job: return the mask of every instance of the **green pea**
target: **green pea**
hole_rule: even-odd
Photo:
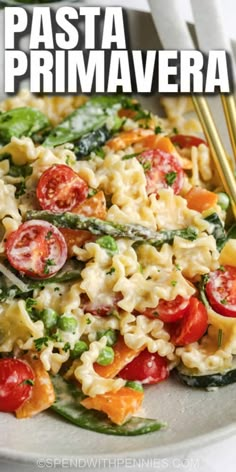
[[[125,385],[125,386],[133,389],[137,391],[143,392],[143,388],[141,383],[137,381],[127,381]]]
[[[227,194],[223,192],[219,192],[218,195],[218,202],[217,202],[220,207],[224,210],[227,210],[230,204],[230,200],[228,195]]]
[[[86,342],[82,341],[77,341],[75,344],[73,349],[71,350],[70,357],[73,359],[79,358],[83,353],[84,352],[88,350],[88,346]]]
[[[112,329],[107,329],[109,330],[102,330],[97,332],[97,338],[98,340],[102,338],[104,336],[106,336],[107,340],[107,346],[113,346],[117,341],[118,337],[118,333],[117,331]]]
[[[50,308],[45,308],[47,309],[42,310],[39,315],[41,320],[43,321],[45,328],[49,330],[57,325],[58,320],[59,316],[57,312],[54,310]]]
[[[62,331],[71,332],[71,333],[75,332],[76,329],[78,324],[77,320],[74,317],[70,316],[62,315],[59,319],[58,324],[58,328],[62,330]]]
[[[118,252],[118,248],[117,244],[115,240],[112,236],[108,235],[101,237],[96,240],[96,243],[100,245],[99,246],[105,249],[110,255],[114,254]]]
[[[104,365],[102,366],[110,365],[114,360],[114,351],[112,348],[112,347],[107,346],[103,348],[98,357],[96,361],[99,365]]]

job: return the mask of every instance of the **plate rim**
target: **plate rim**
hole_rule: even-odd
[[[86,454],[45,454],[42,452],[41,454],[28,452],[28,454],[6,448],[0,448],[0,461],[30,465],[35,465],[39,459],[45,459],[61,461],[74,459],[78,458],[82,460],[87,460],[95,456],[97,460],[101,459],[101,463],[99,467],[103,470],[106,466],[104,462],[110,459],[127,457],[131,458],[136,457],[136,458],[155,457],[161,458],[168,457],[172,457],[178,454],[183,453],[192,448],[202,448],[230,437],[236,434],[236,422],[233,422],[228,425],[218,428],[213,431],[203,434],[199,434],[194,438],[179,441],[170,445],[166,444],[161,446],[150,447],[140,450],[112,453],[92,454],[94,453]],[[162,431],[154,433],[149,434],[162,434]],[[84,428],[80,428],[82,432]]]

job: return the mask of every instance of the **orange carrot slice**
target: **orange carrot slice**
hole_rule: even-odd
[[[102,395],[98,395],[93,398],[89,397],[81,401],[81,403],[85,408],[90,409],[94,409],[106,413],[113,423],[120,425],[129,419],[133,414],[137,412],[141,405],[144,397],[144,393],[140,391],[135,390],[128,387],[123,387],[116,392],[108,392]]]
[[[122,369],[124,367],[136,357],[138,356],[142,349],[138,350],[134,350],[129,348],[125,343],[122,336],[120,336],[116,343],[113,347],[114,353],[114,360],[111,365],[103,366],[96,363],[94,365],[94,369],[99,376],[107,378],[112,378],[116,376]]]
[[[187,203],[188,208],[195,210],[201,213],[206,210],[213,207],[217,204],[218,198],[216,194],[200,187],[193,187],[185,196]]]
[[[107,142],[107,146],[109,146],[112,150],[116,151],[124,149],[129,146],[140,141],[144,138],[150,135],[154,134],[152,130],[148,129],[139,128],[131,131],[125,131],[120,133],[115,137],[111,139]]]
[[[87,199],[82,203],[75,207],[72,211],[73,213],[82,214],[89,217],[95,217],[101,219],[106,219],[106,200],[103,191],[100,191],[93,196]]]
[[[73,251],[74,246],[81,247],[87,242],[92,241],[94,240],[94,236],[88,231],[84,230],[75,230],[68,228],[60,228],[60,230],[63,235],[67,245],[68,252],[68,256],[69,258],[74,256],[75,254],[74,249]]]
[[[16,410],[16,417],[19,419],[31,417],[39,413],[44,410],[48,409],[55,401],[55,395],[53,386],[50,377],[48,373],[45,369],[42,363],[39,359],[33,359],[33,356],[27,355],[23,357],[32,368],[34,372],[35,376],[34,385],[32,389],[32,395],[21,407]]]

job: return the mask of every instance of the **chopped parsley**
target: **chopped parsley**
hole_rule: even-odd
[[[176,270],[181,271],[181,268],[179,264],[175,264]]]
[[[170,186],[174,183],[177,177],[177,172],[173,171],[170,172],[165,175],[165,179],[166,183]]]
[[[131,153],[133,154],[128,154],[123,156],[122,159],[123,160],[128,160],[137,156],[141,154],[139,153]]]
[[[155,310],[152,314],[156,317],[160,316],[158,315],[160,314],[156,311]]]
[[[25,183],[23,180],[22,182],[15,184],[16,189],[15,196],[17,199],[21,196],[25,194],[26,188]]]
[[[223,305],[226,305],[227,304],[227,300],[225,298],[221,300],[220,299],[220,303]]]
[[[34,380],[32,379],[28,379],[24,380],[21,384],[22,385],[28,385],[33,386],[34,384]]]
[[[106,271],[106,275],[110,275],[114,273],[115,272],[115,268],[113,266],[107,273]]]
[[[220,265],[218,269],[219,270],[223,272],[227,271],[226,270],[224,266],[222,265]]]
[[[32,321],[36,322],[39,318],[39,313],[37,309],[36,308],[37,302],[35,299],[31,298],[27,298],[25,301],[25,306],[26,310],[28,313]]]
[[[55,264],[55,263],[53,259],[47,259],[46,263],[45,261],[44,272],[43,270],[44,274],[49,274],[49,267],[56,265]]]
[[[95,149],[93,152],[99,157],[103,159],[104,159],[105,155],[105,152],[102,147]]]
[[[48,233],[47,233],[45,238],[46,240],[50,240],[51,237],[53,233],[51,232],[53,231],[48,231]]]
[[[162,133],[162,128],[159,126],[157,126],[154,131],[156,133],[154,134],[158,134]]]
[[[35,299],[31,298],[27,298],[25,302],[25,307],[27,311],[29,314],[33,312],[33,310],[37,304],[37,301]]]
[[[219,329],[218,331],[218,335],[217,344],[218,348],[220,348],[222,344],[223,333],[222,329]]]
[[[174,288],[177,284],[177,281],[176,280],[172,280],[171,283],[171,284]]]
[[[66,352],[71,349],[71,346],[69,342],[66,342],[63,348],[64,351]]]
[[[38,338],[34,340],[35,347],[37,351],[42,351],[40,350],[44,347],[42,346],[48,347],[48,345],[49,337],[48,336],[44,337]]]
[[[142,164],[144,171],[145,172],[151,169],[152,167],[152,165],[150,161],[145,161],[147,162],[143,162]]]
[[[87,318],[86,319],[86,324],[90,325],[92,323],[91,319]]]
[[[143,119],[148,120],[151,118],[151,113],[145,110],[141,109],[139,110],[138,110],[134,118],[134,121],[138,121]]]
[[[96,196],[97,190],[96,189],[90,188],[88,192],[88,198],[93,197],[95,194]]]
[[[173,130],[172,130],[174,134],[178,134],[179,132],[177,128],[175,127],[174,126]]]

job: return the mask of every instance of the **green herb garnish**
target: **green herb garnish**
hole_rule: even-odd
[[[56,265],[55,264],[55,263],[53,259],[47,259],[46,263],[45,261],[44,272],[43,270],[44,274],[49,274],[49,267]]]
[[[49,337],[47,336],[45,337],[38,338],[34,340],[35,347],[37,351],[41,351],[41,350],[43,346],[48,347],[48,345]]]
[[[165,179],[166,183],[170,186],[173,185],[173,184],[175,181],[177,177],[177,172],[172,171],[170,172],[165,175]]]

